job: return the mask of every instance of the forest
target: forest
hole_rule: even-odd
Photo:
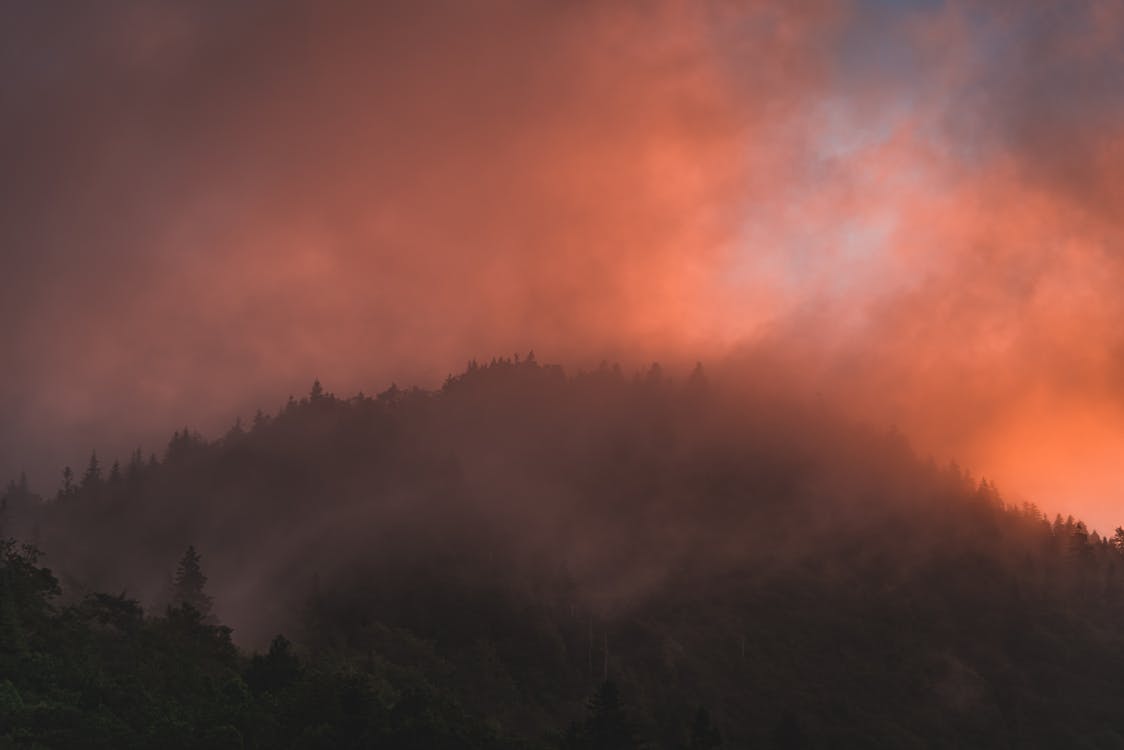
[[[571,374],[528,355],[470,364],[435,390],[392,386],[376,395],[335,396],[316,381],[308,394],[210,439],[182,427],[158,455],[138,450],[121,461],[94,453],[84,467],[64,469],[56,492],[38,493],[22,476],[8,484],[0,507],[0,748],[677,748],[1124,748],[1124,528],[1104,537],[1073,518],[1049,517],[1032,504],[1010,504],[990,481],[918,454],[898,431],[845,418],[826,404],[759,383],[734,382],[697,368],[686,378],[670,378],[657,364],[633,376],[612,365]]]

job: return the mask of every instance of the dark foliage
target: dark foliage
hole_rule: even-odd
[[[418,676],[384,669],[362,670],[346,664],[304,664],[291,651],[287,641],[278,636],[267,654],[244,659],[231,643],[229,629],[207,624],[200,612],[185,603],[156,618],[146,617],[137,603],[122,596],[93,595],[72,606],[56,607],[52,600],[59,591],[51,572],[39,566],[36,552],[5,542],[0,549],[0,605],[5,613],[3,646],[0,650],[0,747],[209,748],[514,748],[486,724],[469,716],[450,695],[431,686]]]
[[[53,576],[29,552],[7,546],[0,616],[4,653],[0,705],[12,741],[62,747],[70,737],[100,737],[104,746],[485,747],[517,737],[542,746],[689,748],[1124,747],[1124,530],[1108,541],[1073,518],[1048,520],[1033,506],[1008,506],[992,484],[915,457],[901,436],[849,424],[828,411],[757,388],[737,395],[699,369],[680,387],[656,367],[631,380],[610,366],[572,377],[529,358],[471,366],[436,392],[392,388],[376,397],[337,398],[317,383],[310,395],[211,442],[184,428],[160,460],[137,455],[105,479],[95,458],[80,482],[69,471],[57,496],[43,502],[20,481],[8,487],[0,517],[7,534],[34,541],[52,555]],[[145,616],[130,598],[92,593],[126,587],[145,601],[176,604],[158,617]],[[233,625],[240,643],[266,651],[241,657],[220,621]],[[167,578],[187,545],[196,543],[173,582]]]
[[[210,615],[212,606],[212,599],[204,590],[208,578],[203,574],[200,564],[200,556],[193,546],[189,545],[178,565],[173,582],[172,605],[178,607],[189,606],[201,614],[205,618]]]

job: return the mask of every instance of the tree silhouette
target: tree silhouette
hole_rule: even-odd
[[[702,365],[701,362],[697,362],[687,381],[685,390],[689,397],[697,397],[706,393],[709,387],[709,382]]]
[[[59,492],[60,496],[68,496],[73,492],[74,486],[73,482],[74,478],[74,473],[70,466],[65,466],[62,472],[62,486]]]
[[[470,747],[436,741],[433,695],[398,699],[423,683],[496,722],[570,748],[673,747],[679,748],[848,746],[1093,747],[1124,733],[1118,684],[1124,665],[1124,529],[1104,540],[1077,520],[1001,503],[991,483],[913,456],[877,430],[841,424],[825,409],[792,409],[768,395],[741,403],[720,387],[693,401],[678,387],[649,388],[608,365],[567,379],[528,356],[470,368],[447,391],[390,388],[379,397],[305,399],[259,419],[236,441],[176,433],[176,450],[191,448],[184,461],[157,461],[135,451],[119,482],[101,450],[103,480],[96,495],[79,488],[85,466],[68,473],[62,502],[44,502],[4,476],[4,536],[43,540],[64,580],[77,588],[38,614],[18,595],[19,565],[0,573],[0,746],[91,746],[95,741],[58,739],[51,704],[88,713],[76,732],[134,722],[141,737],[97,736],[104,747],[184,747],[172,728],[192,724],[192,746],[240,745],[207,732],[236,726],[244,747]],[[213,527],[264,566],[243,601],[282,603],[237,624],[254,639],[294,627],[292,645],[279,639],[259,656],[238,657],[215,622],[198,550],[190,547],[176,569],[162,540],[202,541]],[[156,614],[142,617],[124,596],[81,600],[82,590],[154,591],[166,577]],[[590,602],[607,591],[633,591],[642,586],[627,612],[601,611],[593,638]],[[308,613],[299,609],[300,571],[317,571]],[[602,659],[604,632],[616,632],[613,661]],[[589,548],[591,562],[571,567],[572,550]],[[608,661],[618,686],[598,684]],[[519,466],[517,482],[500,468]]]
[[[273,640],[266,655],[254,654],[246,673],[246,683],[256,693],[274,691],[284,688],[299,678],[301,669],[300,661],[292,651],[291,644],[284,636],[278,635]]]
[[[1111,546],[1120,553],[1124,554],[1124,527],[1120,527],[1118,526],[1110,542]]]
[[[588,703],[589,715],[586,724],[586,736],[589,747],[593,750],[625,750],[637,747],[632,727],[625,711],[615,682],[606,679],[600,686]]]
[[[115,485],[119,483],[123,478],[119,461],[115,460],[111,467],[109,478],[110,484]]]
[[[197,552],[193,545],[189,545],[178,565],[173,584],[173,593],[172,602],[174,606],[182,606],[187,605],[198,611],[205,618],[210,615],[213,602],[211,597],[205,593],[204,588],[208,578],[203,574],[200,564],[201,557]]]
[[[1090,542],[1090,536],[1084,522],[1077,521],[1072,527],[1068,541],[1068,553],[1076,565],[1087,565],[1092,561],[1094,549]]]
[[[83,490],[93,490],[100,486],[102,475],[100,464],[95,451],[92,452],[85,472],[82,479],[81,486]]]

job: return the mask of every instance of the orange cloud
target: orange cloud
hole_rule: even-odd
[[[433,383],[471,357],[528,350],[577,366],[602,359],[716,360],[733,349],[880,422],[895,422],[923,447],[995,476],[1011,495],[1087,516],[1101,529],[1115,524],[1114,472],[1122,457],[1121,222],[1124,108],[1119,92],[1124,17],[1118,3],[946,3],[910,9],[869,2],[668,2],[643,6],[534,2],[159,7],[129,3],[61,18],[34,7],[15,14],[3,33],[6,96],[0,152],[15,176],[0,188],[0,250],[11,292],[1,300],[8,383],[0,397],[0,467],[11,473],[38,456],[50,467],[117,439],[121,452],[187,421],[208,431],[322,377],[337,391],[380,388],[390,380]]]

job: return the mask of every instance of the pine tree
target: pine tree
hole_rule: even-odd
[[[277,691],[284,688],[299,678],[301,670],[300,661],[293,652],[292,645],[284,636],[279,635],[274,638],[266,655],[254,654],[245,675],[248,686],[256,693]]]
[[[1120,527],[1118,526],[1110,542],[1111,546],[1120,553],[1124,554],[1124,527]]]
[[[201,557],[192,544],[186,550],[178,565],[173,584],[173,591],[172,602],[173,606],[182,606],[187,605],[195,609],[206,619],[210,614],[212,606],[212,598],[205,593],[204,588],[208,578],[203,574],[200,564]]]
[[[144,468],[144,459],[141,449],[137,447],[131,455],[127,471],[127,476],[130,481],[136,481],[140,476]]]
[[[590,749],[595,750],[628,750],[636,747],[633,731],[621,701],[617,686],[612,680],[605,680],[589,702],[589,715],[586,725],[586,734]]]
[[[227,433],[224,440],[228,443],[234,443],[244,438],[246,434],[241,417],[237,417],[234,424]]]
[[[689,397],[697,397],[706,393],[709,387],[709,383],[701,362],[697,362],[687,381],[686,387],[686,391]]]
[[[68,497],[73,491],[74,487],[73,483],[74,475],[73,471],[69,465],[63,468],[62,477],[62,486],[59,492],[59,497]]]
[[[1068,542],[1068,552],[1070,557],[1073,562],[1079,565],[1084,565],[1088,564],[1092,561],[1094,549],[1090,543],[1090,537],[1087,528],[1084,523],[1079,521],[1074,524]]]
[[[102,478],[102,473],[100,464],[95,450],[91,455],[89,462],[81,483],[82,490],[95,490],[100,486]]]

